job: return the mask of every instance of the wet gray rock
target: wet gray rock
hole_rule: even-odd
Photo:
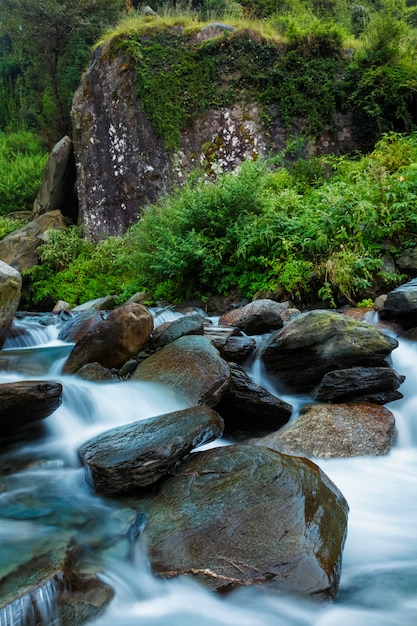
[[[242,307],[240,307],[222,315],[219,320],[219,325],[233,326],[238,328],[247,335],[254,335],[267,333],[277,329],[282,328],[284,321],[288,321],[289,317],[288,312],[288,304],[282,304],[269,299],[258,299]]]
[[[349,401],[350,402],[369,402],[379,404],[384,404],[399,399],[403,397],[398,389],[406,377],[398,374],[389,367],[355,367],[345,370],[338,370],[327,373],[315,391],[314,396],[318,401],[339,402]]]
[[[206,326],[204,330],[204,334],[218,351],[223,359],[239,364],[244,364],[255,352],[257,345],[255,338],[242,335],[238,329],[234,327],[220,326]]]
[[[231,379],[231,384],[216,408],[225,420],[226,429],[229,433],[236,429],[240,431],[248,430],[249,432],[260,431],[267,429],[277,430],[289,421],[292,411],[292,407],[254,382],[241,366],[230,363]]]
[[[150,498],[147,505],[148,521],[146,537],[151,565],[155,574],[169,578],[181,575],[190,576],[212,589],[225,592],[240,586],[264,585],[278,591],[335,598],[341,571],[342,551],[346,535],[348,506],[342,494],[321,470],[311,461],[280,454],[264,447],[242,445],[217,448],[193,454],[177,468],[175,475],[163,482],[156,496]]]
[[[7,334],[11,328],[14,316],[19,306],[21,294],[22,280],[20,273],[15,269],[6,263],[0,260],[0,349],[3,344]]]
[[[59,333],[58,338],[59,340],[71,343],[80,341],[87,333],[91,328],[107,317],[107,313],[106,313],[92,309],[90,310],[71,313],[71,319],[67,322],[65,324]]]
[[[151,485],[165,475],[194,448],[221,436],[224,426],[223,421],[214,410],[203,406],[194,407],[151,418],[116,428],[99,435],[81,446],[78,451],[82,462],[86,469],[86,480],[97,492],[113,495],[129,492]]]
[[[417,278],[416,278],[400,286],[388,293],[380,313],[381,317],[385,319],[391,319],[401,324],[407,330],[417,326]]]
[[[369,403],[359,403],[345,404],[308,404],[300,411],[300,415],[295,421],[276,433],[258,439],[256,443],[287,454],[300,456],[329,458],[334,457],[371,456],[384,455],[388,453],[396,439],[395,419],[392,413],[385,407]]]
[[[132,380],[156,382],[169,386],[181,400],[186,401],[191,405],[201,404],[214,407],[218,403],[230,384],[230,370],[228,364],[223,360],[207,338],[197,335],[189,335],[178,339],[159,350],[140,363],[132,375]]]
[[[152,348],[158,349],[170,343],[183,336],[192,335],[203,335],[204,331],[204,318],[198,314],[191,315],[187,315],[156,328],[153,334],[151,344]]]
[[[119,368],[131,357],[137,354],[149,341],[153,326],[153,317],[147,308],[139,304],[132,303],[124,305],[109,313],[107,317],[95,325],[77,342],[64,365],[63,371],[70,374],[76,372],[87,363],[97,362],[108,368]]]
[[[1,436],[6,437],[11,435],[20,431],[29,425],[45,419],[55,411],[60,405],[62,401],[62,386],[60,383],[51,381],[20,381],[0,384],[0,414],[1,418],[0,427]]]
[[[359,366],[370,367],[387,367],[387,358],[398,344],[397,340],[383,334],[371,325],[334,312],[323,310],[316,310],[301,314],[287,324],[284,328],[273,333],[261,351],[261,359],[266,369],[290,390],[298,392],[308,392],[319,383],[327,372]]]

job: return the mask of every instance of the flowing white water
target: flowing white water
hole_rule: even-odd
[[[404,398],[389,405],[396,418],[399,435],[395,448],[386,457],[323,460],[314,459],[345,495],[350,507],[348,536],[344,552],[342,577],[337,603],[320,604],[304,599],[272,595],[260,589],[243,589],[221,598],[186,578],[167,581],[157,579],[150,573],[144,549],[139,544],[134,560],[108,552],[102,577],[116,589],[116,595],[103,616],[93,622],[99,626],[195,626],[379,626],[416,626],[417,615],[417,345],[402,340],[392,355],[394,369],[407,377],[401,388]],[[158,385],[135,383],[89,383],[74,377],[63,376],[44,372],[43,377],[62,381],[64,388],[63,405],[46,420],[49,435],[26,446],[19,454],[41,459],[39,467],[31,467],[8,478],[8,488],[0,497],[0,510],[15,481],[15,490],[40,485],[38,518],[27,521],[23,510],[14,513],[10,521],[5,515],[0,521],[0,546],[3,541],[20,552],[18,535],[21,529],[25,537],[42,532],[42,516],[45,516],[45,532],[60,526],[70,526],[83,510],[99,520],[108,517],[107,505],[91,494],[83,481],[76,454],[77,446],[94,434],[117,425],[182,408],[181,401]],[[0,381],[21,379],[29,376],[10,369],[0,375]],[[306,398],[285,397],[293,406],[298,407]],[[65,499],[62,510],[55,502],[55,491]],[[273,386],[258,370],[259,382],[268,387]],[[46,509],[54,510],[53,522]],[[25,622],[12,621],[13,626]]]

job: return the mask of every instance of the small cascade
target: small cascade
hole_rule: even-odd
[[[61,620],[56,601],[58,594],[66,591],[68,587],[63,573],[59,573],[50,580],[0,609],[0,626],[61,626]]]

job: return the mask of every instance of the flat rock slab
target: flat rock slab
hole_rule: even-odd
[[[78,452],[86,471],[86,479],[95,491],[110,495],[115,495],[130,492],[153,484],[170,471],[178,461],[187,456],[192,449],[222,435],[224,424],[222,418],[213,410],[204,406],[197,406],[125,425],[106,432],[88,441],[79,448]]]
[[[345,370],[338,370],[327,373],[314,393],[314,398],[320,401],[339,402],[349,401],[350,402],[369,402],[379,404],[384,404],[399,399],[403,397],[398,389],[405,379],[405,376],[397,374],[394,370],[389,367],[356,367]]]
[[[156,496],[151,497],[147,504],[148,524],[145,534],[153,573],[166,577],[185,575],[191,576],[214,590],[226,592],[237,587],[256,584],[270,586],[275,590],[331,597],[336,595],[340,573],[342,551],[346,535],[348,505],[339,490],[315,464],[305,459],[287,456],[266,448],[248,445],[236,445],[194,453],[176,469],[175,475],[162,483]]]
[[[388,454],[396,438],[395,420],[393,414],[385,407],[376,404],[366,403],[347,403],[345,404],[307,404],[302,410],[298,418],[282,430],[258,439],[256,443],[288,454],[304,456],[329,458],[333,457],[374,456]]]

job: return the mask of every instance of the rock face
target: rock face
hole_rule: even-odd
[[[74,373],[87,363],[97,362],[108,368],[119,368],[132,356],[136,355],[148,342],[153,328],[153,317],[147,308],[141,305],[132,303],[122,306],[115,310],[110,312],[107,318],[96,324],[75,345],[66,362],[63,369],[64,373]]]
[[[150,500],[148,507],[148,524],[146,535],[152,569],[157,574],[168,577],[190,575],[214,590],[228,591],[239,586],[256,584],[269,586],[276,590],[332,597],[336,594],[340,573],[342,548],[345,540],[348,508],[344,498],[323,472],[314,464],[305,459],[285,456],[263,447],[246,445],[216,448],[208,451],[195,453],[179,467],[175,475],[163,483],[158,494]]]
[[[173,321],[156,328],[151,343],[152,347],[156,349],[160,348],[183,336],[192,335],[203,335],[204,331],[204,318],[198,314],[184,316]]]
[[[282,328],[284,321],[288,321],[289,317],[287,310],[287,306],[269,299],[260,299],[222,315],[219,320],[219,325],[235,326],[248,335],[262,334]]]
[[[183,399],[187,399],[190,405],[205,404],[214,408],[230,385],[230,370],[227,364],[220,356],[218,352],[204,336],[191,335],[182,337],[164,347],[139,364],[131,379],[163,383],[171,388]]]
[[[360,366],[371,367],[382,367],[387,366],[386,358],[398,344],[397,340],[384,335],[372,326],[337,313],[321,310],[316,310],[299,315],[282,329],[273,334],[261,352],[261,359],[267,370],[274,374],[280,381],[290,389],[299,392],[309,391],[318,384],[326,373],[335,370]]]
[[[13,319],[20,302],[22,282],[20,273],[14,268],[0,260],[0,349],[3,344],[7,333],[12,325]]]
[[[38,263],[38,257],[36,251],[39,245],[44,242],[44,234],[47,230],[52,229],[63,230],[68,227],[64,217],[58,209],[47,213],[33,220],[26,225],[6,236],[0,243],[0,258],[7,263],[19,271],[23,269],[27,269]]]
[[[196,111],[180,131],[179,146],[175,149],[167,149],[145,111],[142,94],[138,90],[135,67],[136,61],[124,52],[116,52],[117,44],[107,41],[95,50],[91,64],[74,96],[72,111],[73,138],[77,170],[77,185],[79,201],[79,221],[87,238],[100,240],[112,235],[121,235],[137,218],[138,210],[150,202],[154,202],[175,184],[181,185],[190,171],[203,165],[210,177],[222,171],[232,171],[245,160],[279,151],[285,146],[288,132],[274,107],[267,111],[274,121],[266,132],[262,122],[264,113],[254,99],[243,94],[242,101],[222,107]],[[328,127],[317,141],[323,150],[335,152],[339,146],[350,151],[353,146],[344,115],[335,114],[335,133]],[[219,39],[219,48],[229,35],[230,28],[216,26],[210,29],[206,27],[188,43],[194,51],[207,45],[206,38]],[[225,79],[234,80],[238,91],[242,93],[242,86],[237,84],[241,69],[236,62],[236,68],[231,67]],[[172,34],[174,38],[188,40],[177,28]],[[148,41],[150,36],[145,34],[144,41]]]
[[[76,224],[78,216],[78,202],[75,188],[76,178],[75,163],[72,140],[66,135],[55,145],[50,154],[46,167],[43,181],[33,205],[33,218],[39,217],[42,214],[51,211],[58,210]]]
[[[79,455],[86,469],[86,478],[95,491],[110,495],[121,494],[146,487],[156,482],[167,473],[196,446],[206,443],[222,435],[224,422],[215,411],[207,407],[197,406],[115,428],[102,434],[87,442],[79,448]]]
[[[395,421],[393,414],[385,407],[368,403],[338,404],[330,405],[324,404],[312,405],[308,404],[302,409],[298,418],[284,429],[278,432],[259,439],[257,443],[288,454],[312,457],[345,457],[371,455],[371,456],[388,454],[396,437]]]

